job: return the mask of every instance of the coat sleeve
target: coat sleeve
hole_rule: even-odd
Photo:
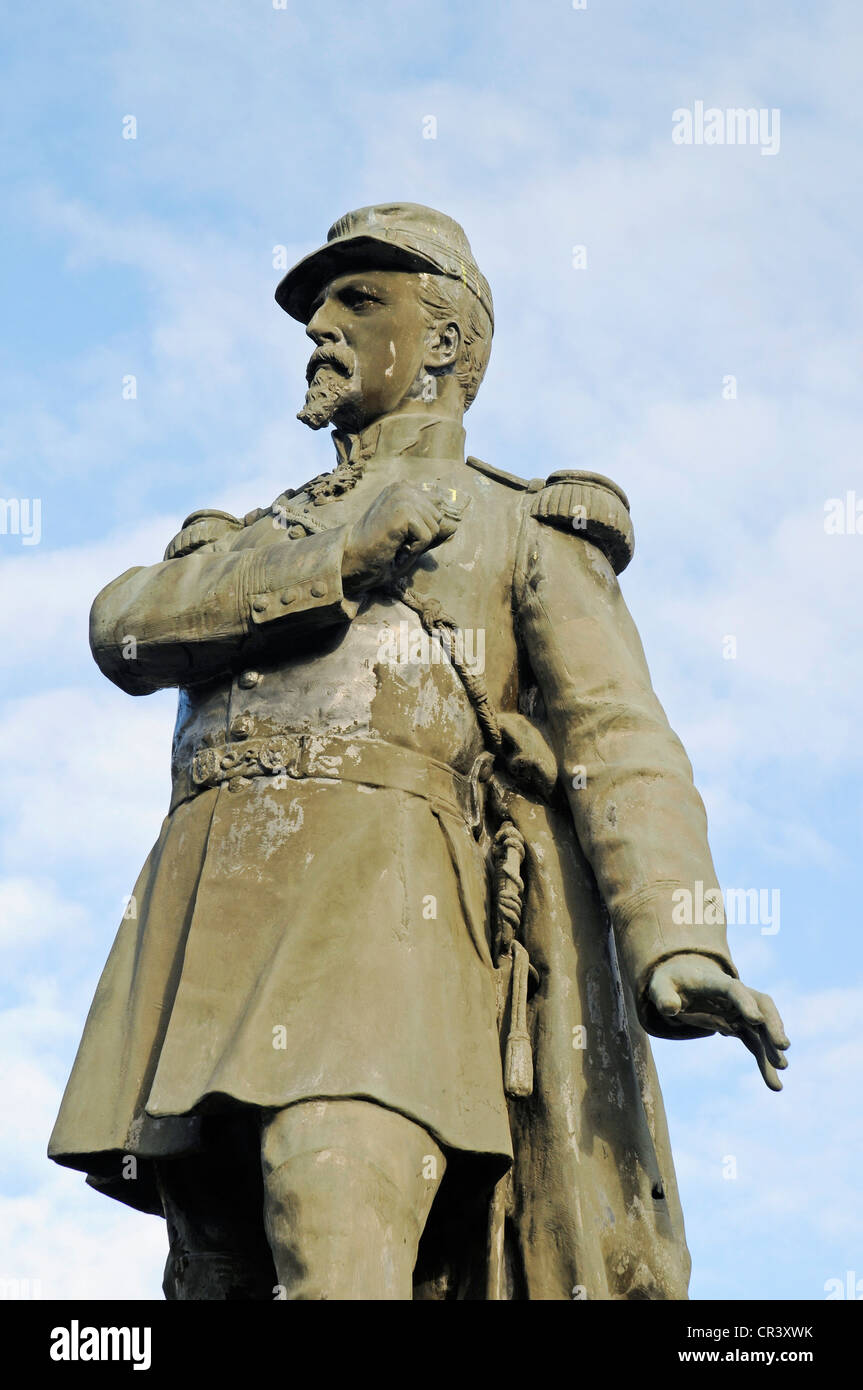
[[[691,765],[654,692],[638,633],[624,602],[614,570],[599,545],[572,530],[557,529],[541,516],[529,515],[524,519],[515,597],[520,634],[544,699],[554,749],[579,841],[591,865],[612,920],[618,952],[631,981],[642,1021],[651,1033],[672,1037],[701,1035],[665,1025],[644,998],[653,969],[663,960],[682,951],[713,956],[729,974],[737,975],[728,950],[720,892],[707,839],[706,813],[692,778]]]
[[[342,586],[342,560],[347,528],[341,527],[293,540],[282,531],[271,544],[230,551],[201,550],[147,567],[130,568],[99,593],[90,614],[90,642],[94,658],[104,674],[128,694],[143,695],[165,687],[191,684],[229,671],[245,645],[257,652],[309,629],[347,622],[357,614],[358,603],[345,597]]]

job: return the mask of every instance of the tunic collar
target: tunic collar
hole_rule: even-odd
[[[385,416],[355,435],[334,429],[332,436],[340,464],[353,463],[379,456],[394,457],[403,455],[420,458],[464,459],[465,430],[459,421],[417,411]]]

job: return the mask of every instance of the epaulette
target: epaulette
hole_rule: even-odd
[[[537,519],[584,536],[602,550],[617,574],[627,567],[634,553],[634,535],[627,496],[614,482],[600,474],[585,471],[565,470],[551,474],[536,495],[530,506],[531,514]]]
[[[222,510],[210,508],[203,508],[196,510],[184,519],[180,529],[183,530],[204,519],[217,519],[225,521],[231,527],[242,527],[243,521],[233,515]]]
[[[229,529],[240,529],[253,524],[271,509],[265,508],[253,509],[242,518],[238,518],[222,510],[210,508],[203,508],[195,511],[184,520],[180,529],[184,530],[199,521],[206,519],[216,519],[224,521]]]
[[[544,486],[542,479],[525,480],[504,470],[495,467],[473,456],[468,456],[465,461],[471,467],[505,486],[519,490],[531,492],[537,491]]]

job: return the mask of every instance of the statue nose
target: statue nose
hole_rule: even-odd
[[[345,341],[343,332],[334,321],[331,303],[325,302],[319,306],[306,325],[306,334],[318,345],[326,341],[336,343]]]

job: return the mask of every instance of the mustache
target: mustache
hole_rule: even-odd
[[[311,383],[317,372],[323,367],[330,367],[343,377],[349,377],[353,374],[355,362],[354,354],[347,348],[331,344],[324,344],[315,349],[308,362],[305,373],[307,384]]]

